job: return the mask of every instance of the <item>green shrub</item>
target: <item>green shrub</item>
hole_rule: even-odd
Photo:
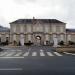
[[[30,46],[34,43],[24,43],[24,45]]]
[[[18,46],[21,46],[21,44],[19,40]]]
[[[72,41],[68,41],[68,44],[71,45],[75,45],[75,42]]]
[[[14,39],[13,43],[16,47],[17,43]]]
[[[29,46],[31,46],[33,43],[30,41],[27,42],[29,43],[24,43],[24,45]]]
[[[57,44],[60,45],[64,45],[64,41],[61,41]]]

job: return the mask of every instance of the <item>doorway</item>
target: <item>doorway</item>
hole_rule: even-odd
[[[36,45],[41,45],[41,37],[39,36],[34,37],[36,38]]]

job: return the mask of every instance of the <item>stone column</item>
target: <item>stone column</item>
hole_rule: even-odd
[[[45,36],[45,40],[44,44],[47,45],[48,45],[49,41],[50,41],[49,36],[47,33]],[[48,40],[48,44],[47,42]]]
[[[24,29],[23,31],[24,28],[23,25],[20,25],[20,33],[24,33]]]
[[[16,36],[16,34],[13,34],[13,45],[17,45]]]
[[[61,41],[64,41],[64,35],[62,33],[60,36]]]
[[[71,35],[69,33],[68,37],[68,41],[71,41]]]
[[[56,25],[53,25],[52,28],[52,32],[55,33],[56,31]]]
[[[20,36],[20,42],[23,47],[24,45],[24,35],[22,33]]]
[[[0,33],[0,43],[1,41],[1,37],[2,35]]]
[[[13,34],[13,41],[16,41],[16,34]]]
[[[13,31],[15,34],[16,30],[16,25],[13,25]]]
[[[58,45],[58,41],[56,35],[54,35],[53,38],[54,43],[54,47],[57,47]]]
[[[53,38],[54,42],[54,47],[57,47],[58,46],[58,42],[57,37],[55,37]]]

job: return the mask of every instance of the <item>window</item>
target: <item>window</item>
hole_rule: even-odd
[[[1,41],[1,36],[0,38],[0,43]]]

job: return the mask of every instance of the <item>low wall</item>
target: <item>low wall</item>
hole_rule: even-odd
[[[75,47],[57,47],[56,50],[58,52],[62,52],[60,53],[65,52],[75,52]]]

